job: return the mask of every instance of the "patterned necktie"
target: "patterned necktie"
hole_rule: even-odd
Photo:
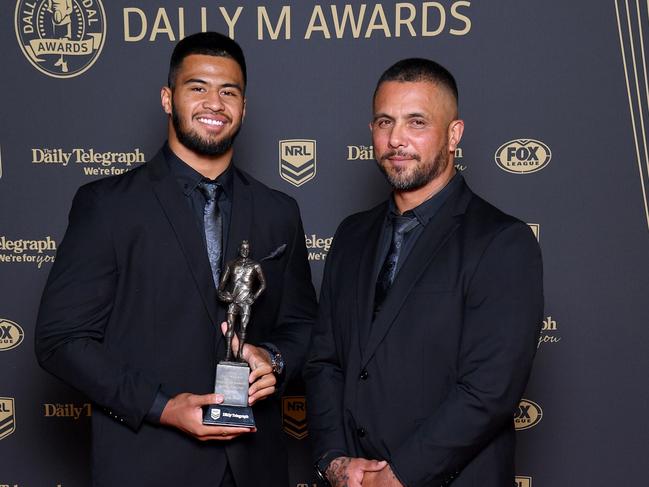
[[[204,209],[204,229],[206,241],[208,257],[210,264],[215,285],[218,290],[220,280],[220,268],[222,252],[222,218],[218,208],[217,202],[221,187],[218,183],[207,181],[200,181],[199,187],[206,199],[206,203]]]
[[[374,318],[380,310],[380,309],[394,280],[400,255],[404,240],[404,236],[418,224],[418,220],[413,216],[408,216],[390,215],[393,231],[391,245],[387,255],[377,278],[374,303]]]

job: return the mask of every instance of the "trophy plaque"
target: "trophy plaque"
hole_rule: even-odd
[[[203,424],[253,428],[255,424],[252,408],[248,404],[248,397],[250,369],[241,354],[246,337],[246,333],[250,317],[252,304],[266,288],[265,279],[260,264],[249,257],[250,249],[249,243],[244,240],[240,246],[239,257],[227,263],[218,287],[218,296],[221,301],[228,303],[226,342],[226,358],[217,365],[215,383],[215,393],[224,395],[224,403],[205,406],[203,413]],[[232,349],[232,344],[237,318],[239,318],[239,348],[235,355]],[[230,291],[225,290],[231,280],[232,286]],[[257,290],[252,292],[256,284]]]

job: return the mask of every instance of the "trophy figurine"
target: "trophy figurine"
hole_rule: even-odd
[[[224,396],[223,404],[207,406],[204,411],[203,424],[244,427],[255,427],[252,409],[248,404],[248,396],[250,368],[242,358],[242,351],[246,338],[247,329],[250,319],[252,305],[266,288],[266,282],[260,264],[249,257],[250,247],[248,241],[243,240],[239,250],[239,257],[227,263],[219,284],[218,296],[221,301],[228,303],[226,342],[226,358],[217,365],[215,384],[215,392]],[[234,335],[237,317],[239,317],[239,345],[236,355],[232,348],[232,339]],[[230,281],[232,281],[231,291],[226,290]],[[257,289],[253,291],[256,283]]]

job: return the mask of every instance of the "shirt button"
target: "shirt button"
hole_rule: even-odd
[[[366,369],[363,369],[360,374],[359,377],[360,379],[365,380],[367,379],[369,375]]]
[[[365,428],[361,427],[357,429],[357,433],[358,437],[364,437],[366,435],[366,431]]]

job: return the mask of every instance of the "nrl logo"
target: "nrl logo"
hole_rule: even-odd
[[[213,409],[210,411],[210,415],[213,420],[218,420],[221,416],[221,410],[219,409]]]
[[[316,141],[304,139],[292,139],[288,140],[279,140],[279,169],[280,175],[283,179],[297,187],[313,179],[316,174]]]
[[[4,439],[15,431],[15,417],[14,398],[0,397],[0,440]]]
[[[306,416],[306,398],[303,396],[290,396],[282,398],[282,410],[283,430],[289,435],[299,440],[304,439],[308,434]]]
[[[101,0],[20,0],[16,2],[15,15],[15,32],[22,51],[33,66],[46,75],[58,78],[70,78],[82,74],[92,66],[101,52],[105,41],[106,16]]]

